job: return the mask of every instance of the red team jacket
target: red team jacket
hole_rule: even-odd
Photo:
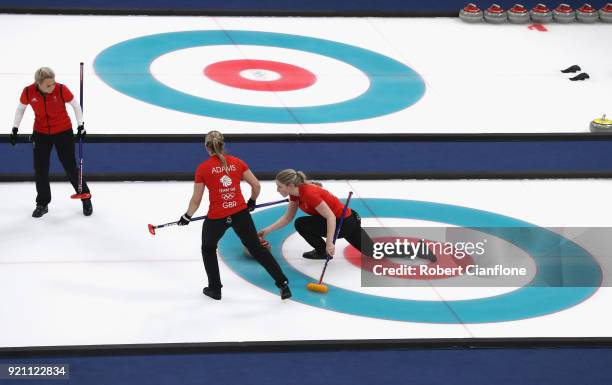
[[[25,105],[30,105],[34,111],[35,117],[33,130],[40,133],[50,135],[57,134],[72,129],[72,124],[67,112],[65,104],[71,102],[74,96],[66,86],[57,82],[54,90],[49,94],[40,93],[35,83],[24,88],[20,98],[20,102]]]
[[[299,186],[299,197],[294,196],[290,196],[290,201],[297,201],[301,210],[310,215],[320,215],[315,209],[323,200],[328,206],[338,219],[341,215],[345,205],[335,196],[326,190],[314,184],[305,183],[300,185]],[[352,213],[351,209],[347,208],[345,218],[349,217]]]
[[[230,155],[224,155],[229,169],[229,174],[224,171],[222,161],[217,156],[212,156],[200,164],[196,170],[195,179],[195,183],[204,183],[209,192],[209,208],[207,216],[211,219],[220,219],[234,214],[247,208],[244,198],[241,191],[240,182],[242,180],[243,174],[249,168],[245,162],[238,158]]]

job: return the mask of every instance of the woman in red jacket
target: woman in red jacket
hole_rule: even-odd
[[[284,215],[273,224],[260,231],[259,235],[263,237],[273,231],[283,227],[290,223],[296,214],[298,208],[310,215],[301,217],[295,220],[295,227],[298,232],[314,249],[308,252],[303,253],[303,258],[314,259],[326,259],[326,254],[333,258],[335,251],[333,241],[336,225],[343,211],[344,205],[339,199],[316,183],[308,181],[304,172],[288,169],[278,172],[276,179],[277,191],[284,197],[290,196],[290,202]],[[372,256],[373,247],[371,239],[361,227],[361,219],[356,211],[348,207],[338,238],[343,238],[364,255]]]
[[[74,137],[72,129],[72,124],[67,112],[65,104],[71,104],[78,123],[77,135],[78,139],[86,135],[81,108],[71,92],[64,84],[56,83],[54,71],[47,67],[42,67],[35,72],[35,82],[23,89],[15,116],[12,132],[10,139],[12,145],[16,145],[18,129],[24,114],[27,105],[32,106],[35,116],[32,139],[33,145],[35,177],[37,194],[36,201],[36,207],[32,216],[38,219],[48,212],[48,205],[51,201],[51,194],[49,180],[49,164],[51,151],[54,145],[60,161],[74,189],[78,192],[78,170],[75,155]],[[91,199],[83,199],[82,203],[84,216],[92,215],[93,210]],[[82,185],[82,193],[91,193],[84,179]]]
[[[193,215],[200,206],[204,191],[207,187],[209,191],[209,207],[207,217],[203,223],[202,234],[202,252],[205,269],[208,277],[208,286],[203,289],[204,294],[216,300],[221,300],[221,283],[216,249],[219,241],[229,227],[233,229],[249,252],[265,269],[274,280],[276,285],[280,290],[281,300],[291,297],[288,281],[277,262],[268,249],[260,243],[250,211],[254,210],[257,198],[260,192],[260,183],[243,160],[224,153],[224,137],[219,131],[211,131],[206,135],[205,146],[210,157],[199,165],[196,171],[193,193],[186,212],[179,220],[179,226],[188,225]],[[251,197],[246,204],[240,187],[241,179],[245,181],[251,186]]]

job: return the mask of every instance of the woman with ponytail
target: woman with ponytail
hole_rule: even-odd
[[[210,157],[199,165],[195,173],[194,190],[187,211],[179,220],[179,226],[188,225],[193,215],[200,206],[204,191],[207,187],[209,191],[209,210],[202,229],[202,252],[205,269],[208,277],[208,286],[203,289],[203,294],[220,301],[222,284],[220,278],[217,254],[216,250],[219,241],[229,227],[233,229],[249,252],[265,269],[275,281],[276,286],[280,289],[281,300],[291,297],[288,281],[277,262],[267,248],[262,245],[258,237],[250,212],[254,210],[257,198],[260,192],[260,183],[243,160],[225,153],[223,135],[217,131],[211,131],[205,137],[205,147]],[[251,196],[246,204],[239,185],[242,179],[251,186]]]
[[[328,191],[322,188],[320,183],[309,181],[303,172],[291,169],[287,169],[279,172],[276,176],[277,191],[284,197],[289,196],[290,200],[286,213],[274,223],[260,231],[259,234],[262,238],[271,232],[284,227],[292,221],[296,214],[298,208],[310,215],[301,217],[295,220],[295,229],[314,249],[303,254],[303,258],[314,259],[326,259],[326,254],[333,258],[335,251],[333,241],[336,225],[342,214],[344,204],[336,197]],[[338,238],[343,238],[364,255],[371,256],[373,247],[371,239],[361,227],[361,219],[356,211],[348,207]]]

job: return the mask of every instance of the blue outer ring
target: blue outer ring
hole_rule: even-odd
[[[94,67],[98,76],[113,88],[136,99],[162,107],[188,113],[224,119],[264,123],[301,124],[331,123],[373,118],[402,110],[417,102],[424,94],[425,85],[421,77],[414,70],[391,58],[359,47],[323,39],[278,33],[231,30],[227,31],[209,30],[165,33],[145,36],[121,42],[102,51],[95,60]],[[160,56],[176,50],[213,45],[250,45],[278,47],[299,50],[330,57],[352,65],[367,75],[370,80],[370,87],[366,92],[348,101],[326,105],[303,107],[262,107],[228,103],[202,98],[175,90],[156,80],[149,71],[150,64]]]
[[[529,240],[522,240],[514,234],[495,233],[496,236],[511,242],[532,256],[538,268],[538,274],[529,285],[506,294],[479,299],[448,301],[425,301],[398,299],[364,294],[329,285],[330,291],[324,295],[307,291],[304,286],[313,279],[296,270],[283,259],[278,259],[293,288],[293,300],[306,304],[353,315],[401,321],[453,324],[460,323],[483,323],[509,321],[540,316],[560,311],[576,305],[590,297],[602,283],[602,273],[598,264],[588,252],[576,244],[551,231],[517,219],[491,212],[453,205],[419,201],[387,199],[354,199],[350,205],[364,217],[371,209],[377,217],[408,218],[446,223],[464,227],[529,227]],[[226,264],[241,276],[252,283],[271,292],[278,293],[273,282],[257,262],[244,256],[239,239],[230,230],[221,243],[220,250]],[[550,245],[555,245],[558,254],[579,257],[580,263],[565,271],[563,277],[566,286],[572,282],[580,282],[581,287],[543,287],[553,279],[558,279],[559,275],[545,260],[550,251]],[[259,229],[273,222],[284,212],[285,207],[278,207],[253,214]],[[288,226],[267,237],[273,246],[273,255],[282,255],[280,248],[283,241],[294,231],[292,226]],[[535,235],[537,242],[532,242]]]

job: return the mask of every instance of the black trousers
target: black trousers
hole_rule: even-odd
[[[217,246],[219,241],[229,227],[231,227],[252,256],[259,262],[273,279],[278,287],[287,282],[287,278],[283,273],[278,263],[274,258],[268,249],[261,245],[254,223],[247,208],[227,218],[217,219],[205,219],[202,229],[202,252],[205,269],[208,277],[209,287],[215,290],[220,290],[222,286],[220,278],[217,253]]]
[[[327,220],[321,216],[316,215],[314,216],[304,216],[296,219],[294,224],[297,231],[319,254],[325,255],[326,251],[326,244],[323,238],[327,233]],[[361,219],[356,211],[352,209],[352,214],[345,219],[339,233],[338,238],[343,238],[364,255],[372,257],[373,253],[373,244],[371,239],[365,231],[361,227]],[[336,223],[339,224],[338,218]]]
[[[46,135],[36,132],[32,136],[34,160],[35,177],[37,194],[36,201],[37,205],[48,205],[51,201],[51,193],[49,181],[49,174],[51,150],[55,146],[58,157],[63,167],[70,182],[73,186],[76,192],[78,192],[78,168],[76,163],[74,137],[72,130],[68,130],[54,135]],[[84,178],[83,179],[82,193],[89,193],[90,191]]]

